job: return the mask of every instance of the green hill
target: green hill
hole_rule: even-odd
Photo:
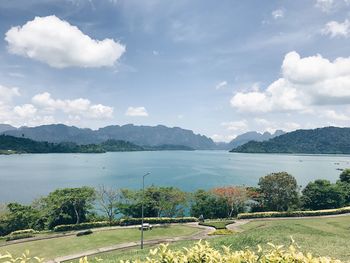
[[[231,150],[231,152],[250,153],[294,153],[317,154],[350,154],[350,128],[327,127],[310,130],[298,130],[284,134],[264,142],[251,141]]]

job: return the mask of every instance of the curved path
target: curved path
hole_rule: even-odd
[[[131,248],[135,247],[140,246],[140,242],[129,242],[95,249],[65,256],[58,257],[54,259],[46,261],[48,263],[55,263],[65,261],[69,261],[87,256],[92,256],[100,253],[113,251],[123,249]],[[183,225],[185,225],[203,230],[190,236],[156,239],[143,241],[145,245],[154,245],[164,243],[169,243],[178,241],[189,240],[199,240],[210,237],[207,235],[215,230],[215,228],[211,227],[198,225],[198,223],[187,223]]]

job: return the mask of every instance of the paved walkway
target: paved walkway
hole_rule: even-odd
[[[101,253],[124,249],[140,246],[140,242],[129,242],[95,249],[65,256],[58,257],[54,259],[46,261],[48,263],[55,263],[65,261],[69,261],[81,258],[87,256],[92,256]],[[154,245],[164,243],[169,243],[178,241],[189,240],[199,240],[209,238],[208,234],[214,231],[216,229],[212,227],[202,226],[197,223],[187,223],[183,225],[185,225],[201,229],[202,231],[189,236],[178,237],[168,238],[149,240],[144,241],[144,245]]]

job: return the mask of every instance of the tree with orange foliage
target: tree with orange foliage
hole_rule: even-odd
[[[249,199],[248,194],[246,187],[238,186],[229,186],[225,187],[221,187],[215,188],[211,191],[219,197],[224,199],[227,203],[228,208],[228,217],[232,217],[232,216],[237,214],[242,211],[247,200]]]

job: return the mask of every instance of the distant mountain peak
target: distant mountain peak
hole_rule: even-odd
[[[20,129],[10,130],[4,129],[3,134],[19,137],[23,137],[38,141],[45,141],[57,143],[64,142],[73,142],[79,144],[89,144],[94,143],[98,144],[110,139],[128,141],[135,144],[143,146],[179,145],[195,149],[215,149],[216,146],[212,139],[200,134],[196,134],[191,130],[183,129],[179,127],[173,127],[173,128],[162,125],[152,126],[138,126],[133,124],[119,125],[112,125],[94,130],[88,128],[84,129],[73,126],[69,126],[62,124],[54,124],[50,125],[45,125],[34,127],[21,127]]]
[[[257,153],[293,153],[316,154],[350,154],[350,128],[328,127],[312,129],[301,129],[278,136],[267,141],[257,142],[259,141],[251,141],[237,147],[233,148],[232,152]]]

